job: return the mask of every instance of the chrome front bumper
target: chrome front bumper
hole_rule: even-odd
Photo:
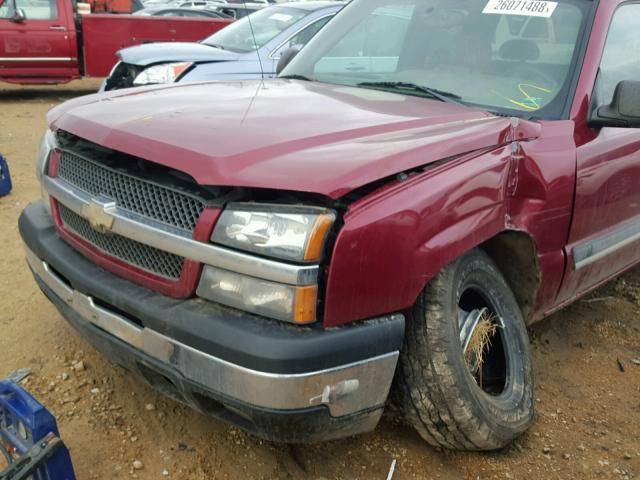
[[[328,408],[332,417],[340,417],[377,408],[381,410],[388,395],[398,358],[399,352],[392,352],[340,367],[299,374],[278,374],[253,370],[229,362],[195,349],[148,328],[138,326],[118,314],[97,305],[91,297],[72,288],[27,247],[26,254],[28,263],[35,275],[58,297],[84,320],[148,356],[172,368],[188,380],[210,391],[256,407],[277,410],[298,410],[323,405]]]

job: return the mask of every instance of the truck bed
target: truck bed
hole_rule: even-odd
[[[126,15],[100,14],[82,15],[84,71],[86,76],[102,77],[107,76],[117,60],[116,52],[125,47],[146,43],[155,42],[199,41],[228,25],[233,20],[217,19],[204,19],[173,17],[154,17]]]

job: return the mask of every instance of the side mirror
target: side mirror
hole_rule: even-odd
[[[302,49],[298,46],[294,46],[289,48],[283,52],[278,62],[276,69],[276,75],[279,75],[284,69],[293,59],[300,51]]]
[[[640,81],[621,81],[616,87],[611,104],[596,108],[590,119],[590,125],[598,127],[607,127],[640,128]]]
[[[13,16],[11,19],[11,21],[16,23],[20,23],[25,21],[27,17],[25,11],[21,8],[17,8],[14,12]]]

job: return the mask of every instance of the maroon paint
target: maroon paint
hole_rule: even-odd
[[[490,237],[503,226],[505,213],[503,200],[510,156],[508,147],[502,147],[477,157],[481,161],[473,161],[468,157],[453,161],[412,177],[404,182],[396,182],[352,205],[335,245],[328,279],[324,323],[328,326],[399,310],[411,305],[430,277],[437,273],[440,265],[449,262],[448,254],[458,249],[463,251]]]
[[[640,258],[640,248],[637,243],[633,243],[578,271],[574,269],[572,250],[575,246],[603,235],[621,227],[626,223],[640,217],[640,194],[637,185],[640,174],[640,131],[636,129],[614,128],[591,129],[586,121],[599,66],[612,17],[622,1],[600,2],[586,55],[571,114],[576,125],[574,137],[577,147],[577,170],[575,203],[572,223],[566,249],[568,257],[565,282],[557,300],[558,304],[568,303],[578,296],[610,279],[635,263],[632,259]]]
[[[382,178],[391,179],[377,190],[349,205],[336,241],[327,274],[324,324],[330,326],[401,310],[411,306],[426,283],[448,262],[504,231],[525,233],[534,242],[541,279],[531,318],[538,319],[628,266],[640,255],[639,247],[631,247],[576,273],[572,262],[572,246],[608,232],[640,214],[640,194],[633,189],[639,173],[640,130],[590,129],[587,124],[588,107],[610,19],[620,0],[600,3],[568,120],[512,123],[509,119],[454,105],[388,93],[308,82],[287,81],[199,84],[117,92],[73,100],[49,112],[50,124],[107,147],[184,171],[204,185],[251,187],[313,192],[335,199]],[[283,98],[287,101],[286,115],[281,114]],[[400,172],[409,172],[408,177],[392,177]]]
[[[571,122],[543,122],[539,124],[521,121],[515,129],[508,132],[496,145],[505,145],[490,151],[464,157],[418,175],[403,183],[398,182],[351,206],[334,251],[329,278],[325,311],[325,324],[333,325],[386,312],[402,310],[412,305],[427,281],[453,259],[498,234],[508,230],[525,232],[532,237],[538,251],[542,282],[535,308],[539,311],[552,303],[558,290],[564,269],[564,257],[562,253],[570,221],[575,165],[570,159],[575,150],[571,137]],[[514,153],[509,144],[513,139],[525,139]],[[379,282],[381,278],[394,279],[388,282]]]
[[[565,266],[565,257],[563,252],[571,220],[575,178],[575,167],[576,149],[572,138],[573,122],[567,121],[540,122],[540,137],[534,141],[520,143],[520,147],[513,161],[517,168],[515,172],[515,187],[507,200],[509,214],[503,229],[524,232],[532,238],[536,247],[541,278],[533,320],[541,318],[546,310],[553,307],[563,277]]]
[[[78,65],[77,36],[74,23],[68,20],[74,18],[70,1],[58,0],[57,11],[57,18],[51,20],[27,19],[22,22],[13,22],[8,19],[0,19],[0,57],[37,58],[69,58],[69,61],[22,61],[0,62],[0,79],[24,78],[31,84],[37,78],[42,78],[43,83],[54,83],[61,78],[73,78],[79,75]]]
[[[269,82],[265,88],[260,81],[217,83],[214,88],[209,84],[192,84],[128,91],[117,91],[112,94],[79,98],[66,103],[48,113],[52,125],[104,146],[184,171],[204,185],[255,187],[315,192],[335,199],[356,188],[390,175],[449,157],[492,146],[502,141],[510,126],[510,119],[492,116],[484,112],[442,102],[368,90],[297,81],[280,80]],[[287,99],[287,118],[283,120],[281,105],[285,95]],[[285,120],[287,128],[269,129],[264,125],[275,125]],[[314,116],[309,116],[309,105],[314,105]],[[225,141],[212,142],[212,135]]]
[[[116,52],[122,48],[145,43],[162,41],[167,42],[182,41],[191,42],[200,41],[231,23],[231,20],[221,19],[140,16],[104,14],[94,14],[83,17],[84,53],[84,75],[102,77],[107,76],[114,65],[117,61]]]

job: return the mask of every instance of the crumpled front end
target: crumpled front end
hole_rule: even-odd
[[[144,69],[145,67],[120,61],[114,67],[107,78],[102,83],[99,92],[124,89],[134,87],[134,81]]]
[[[155,388],[206,413],[234,423],[269,440],[300,442],[336,438],[373,429],[380,418],[392,381],[404,331],[403,315],[390,315],[339,329],[325,329],[315,318],[317,297],[311,297],[314,304],[312,323],[296,326],[298,300],[295,294],[287,310],[287,297],[278,299],[280,309],[274,308],[274,292],[317,289],[321,278],[319,258],[304,262],[284,261],[212,243],[213,233],[231,190],[201,187],[182,172],[127,158],[69,135],[46,135],[39,164],[44,201],[27,206],[20,219],[20,229],[27,251],[27,261],[40,287],[65,318],[86,339],[114,361],[139,374]],[[199,293],[211,269],[244,279],[239,285],[260,286],[263,296],[258,299],[249,295],[249,308],[234,308],[226,282],[213,285],[227,295],[214,302]]]

